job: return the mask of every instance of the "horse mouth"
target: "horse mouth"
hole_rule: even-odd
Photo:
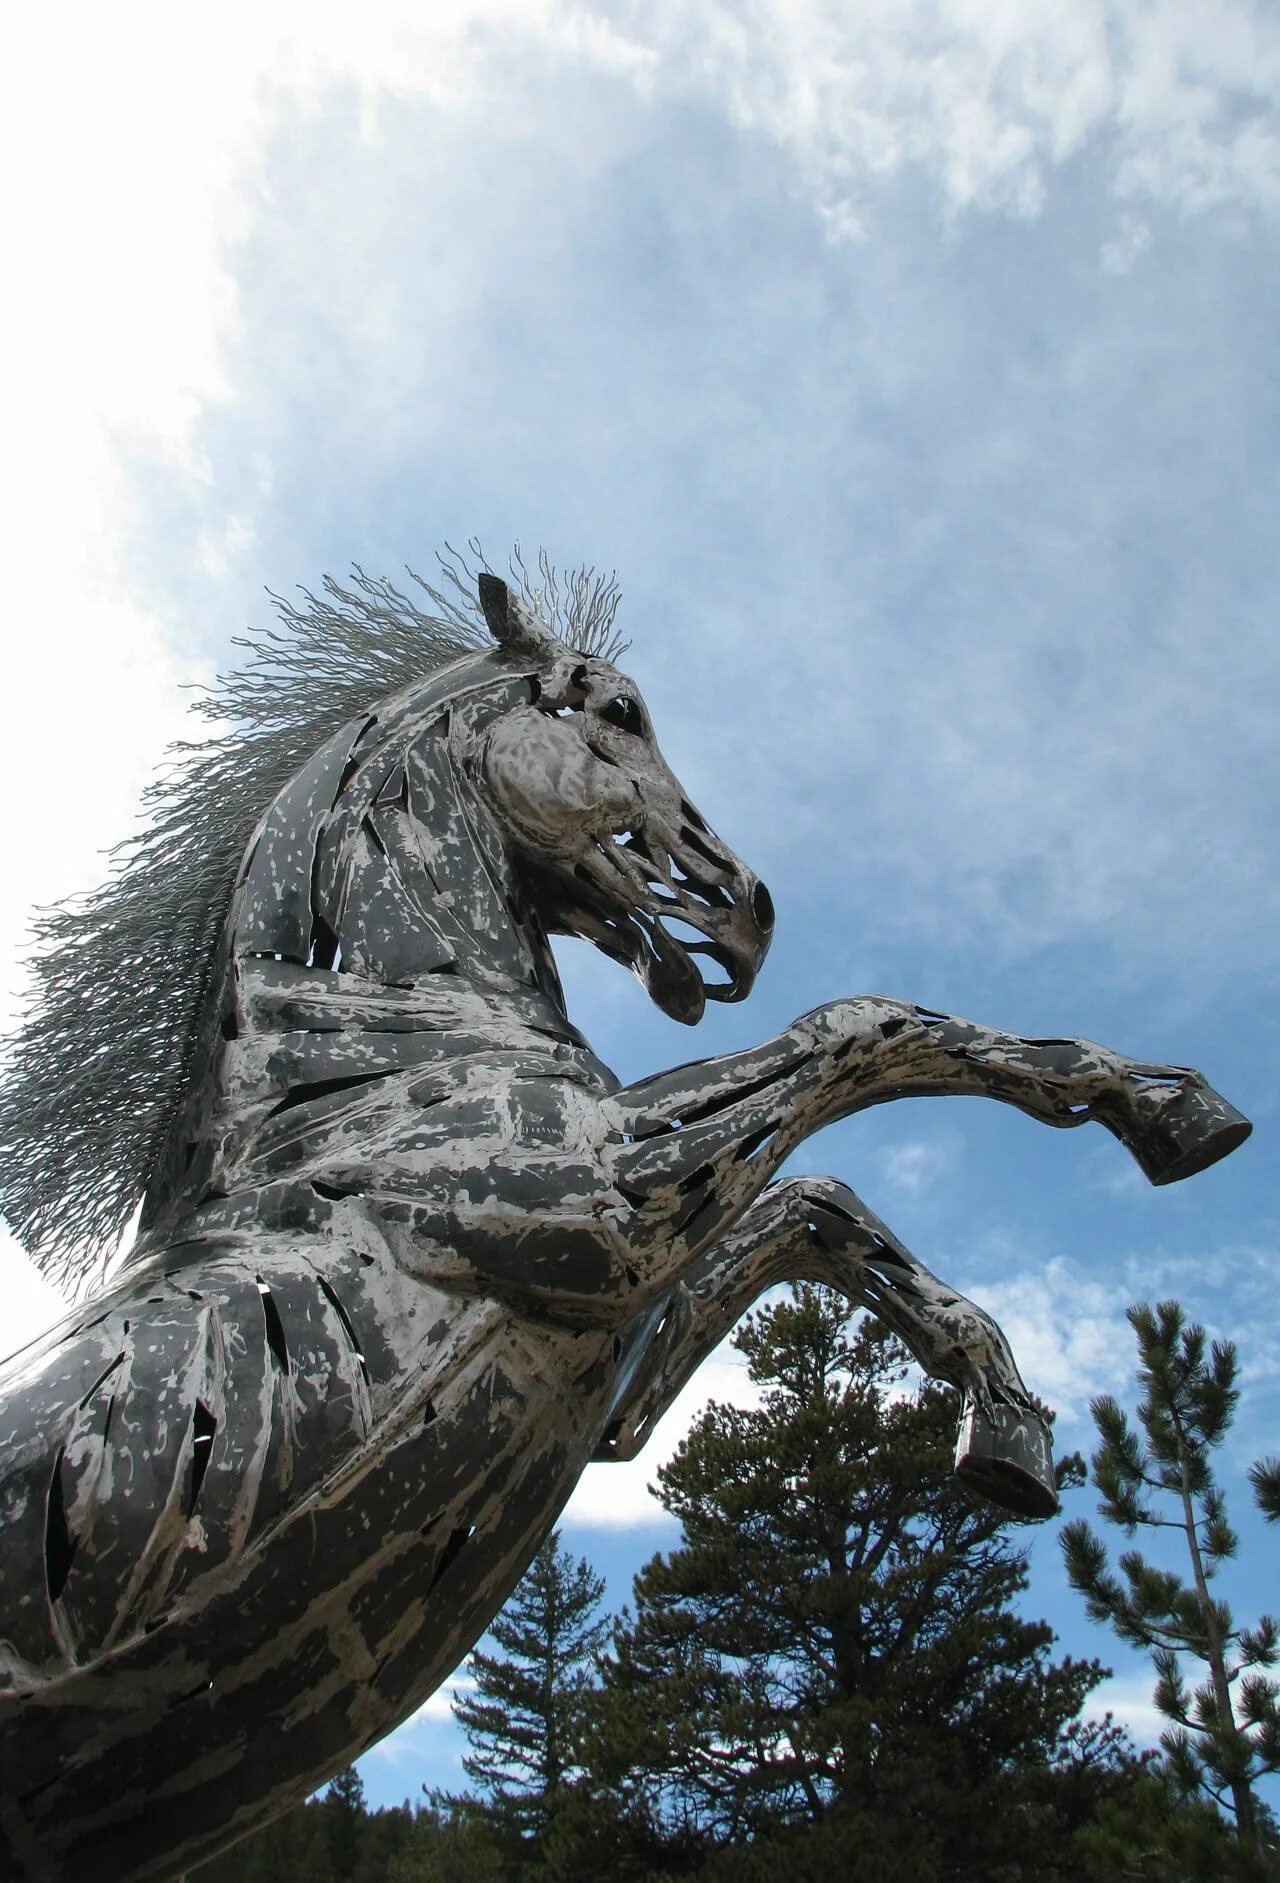
[[[651,820],[642,831],[625,830],[600,840],[574,871],[586,901],[597,945],[635,972],[660,1010],[684,1024],[695,1024],[704,1014],[706,1001],[737,1002],[749,995],[772,936],[773,910],[768,893],[703,826],[701,836],[685,822],[678,833],[656,830]]]

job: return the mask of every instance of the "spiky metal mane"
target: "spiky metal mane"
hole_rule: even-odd
[[[116,849],[107,881],[97,891],[40,913],[33,927],[36,1000],[7,1047],[0,1082],[0,1210],[48,1275],[64,1284],[82,1283],[111,1255],[142,1195],[185,1084],[234,881],[246,845],[263,811],[307,759],[335,732],[381,699],[459,657],[491,644],[475,595],[475,574],[487,566],[478,542],[468,545],[477,568],[451,549],[440,559],[443,589],[408,571],[428,610],[386,580],[354,567],[348,587],[326,576],[321,597],[301,589],[301,604],[270,595],[281,625],[235,640],[248,657],[192,705],[213,727],[206,738],[174,744],[167,767],[142,794],[147,827]],[[613,627],[618,598],[616,581],[587,569],[558,573],[541,553],[536,587],[516,547],[509,567],[516,584],[559,636],[586,654],[613,659],[622,649]]]

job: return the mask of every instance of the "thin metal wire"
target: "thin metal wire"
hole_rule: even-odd
[[[83,1285],[114,1249],[137,1206],[188,1079],[212,967],[241,857],[261,813],[326,739],[381,698],[489,641],[476,597],[476,574],[489,566],[475,539],[463,556],[445,546],[438,587],[407,571],[426,608],[391,582],[354,567],[346,587],[326,575],[320,597],[303,588],[300,603],[271,594],[280,624],[235,640],[247,658],[191,704],[212,729],[205,737],[175,743],[142,800],[146,827],[111,851],[110,874],[98,890],[37,913],[33,926],[34,1000],[0,1061],[0,1211],[50,1278],[72,1288]],[[535,587],[515,545],[510,565],[513,582],[563,640],[585,654],[611,659],[623,648],[613,628],[619,597],[616,579],[584,568],[558,575],[543,551]]]

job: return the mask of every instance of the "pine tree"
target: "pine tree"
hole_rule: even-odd
[[[1280,1770],[1280,1689],[1266,1672],[1280,1658],[1280,1624],[1264,1614],[1253,1629],[1236,1627],[1229,1606],[1211,1591],[1214,1578],[1239,1547],[1210,1459],[1230,1427],[1238,1401],[1236,1352],[1233,1343],[1207,1343],[1203,1327],[1187,1322],[1180,1303],[1168,1299],[1153,1310],[1144,1302],[1128,1310],[1139,1351],[1139,1436],[1114,1397],[1097,1397],[1091,1408],[1101,1441],[1091,1463],[1102,1515],[1132,1537],[1141,1529],[1176,1534],[1190,1564],[1190,1582],[1130,1549],[1118,1558],[1124,1583],[1111,1572],[1104,1544],[1083,1519],[1064,1526],[1061,1539],[1068,1575],[1095,1620],[1108,1622],[1124,1641],[1149,1649],[1157,1672],[1156,1704],[1171,1723],[1162,1738],[1173,1774],[1188,1794],[1203,1792],[1233,1811],[1245,1855],[1264,1858],[1272,1836],[1255,1789],[1259,1777]],[[1250,1474],[1260,1508],[1270,1520],[1280,1516],[1280,1461],[1256,1463]],[[1204,1678],[1189,1692],[1183,1672],[1183,1658],[1203,1664]]]
[[[583,1697],[593,1678],[595,1657],[607,1638],[609,1623],[598,1614],[605,1584],[585,1559],[573,1560],[562,1548],[557,1531],[548,1540],[489,1631],[498,1653],[475,1649],[468,1664],[475,1690],[455,1697],[452,1708],[473,1750],[463,1758],[464,1769],[483,1794],[479,1802],[465,1798],[444,1801],[465,1815],[477,1812],[493,1825],[513,1831],[536,1851],[578,1768],[577,1744]]]
[[[825,1876],[856,1870],[885,1881],[974,1874],[1058,1877],[1057,1846],[1070,1843],[1072,1803],[1055,1778],[1071,1761],[1063,1735],[1104,1670],[1095,1663],[1052,1660],[1049,1627],[1020,1618],[1010,1605],[1026,1584],[1025,1556],[1010,1540],[1011,1520],[967,1494],[951,1474],[956,1403],[941,1387],[904,1396],[905,1354],[875,1323],[853,1324],[845,1302],[808,1287],[748,1319],[735,1338],[764,1397],[756,1410],[711,1406],[658,1477],[661,1502],[683,1525],[682,1547],[652,1560],[635,1580],[636,1614],[618,1626],[587,1743],[596,1796],[579,1795],[552,1844],[554,1874],[648,1875],[673,1866],[718,1876]],[[1080,1811],[1134,1765],[1113,1733],[1073,1775]]]
[[[328,1786],[322,1803],[331,1870],[340,1883],[350,1883],[355,1876],[365,1820],[367,1816],[363,1781],[353,1765],[339,1771]]]

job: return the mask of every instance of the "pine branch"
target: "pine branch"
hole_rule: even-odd
[[[1280,1458],[1268,1457],[1255,1462],[1249,1469],[1249,1477],[1259,1509],[1268,1522],[1280,1522]]]

